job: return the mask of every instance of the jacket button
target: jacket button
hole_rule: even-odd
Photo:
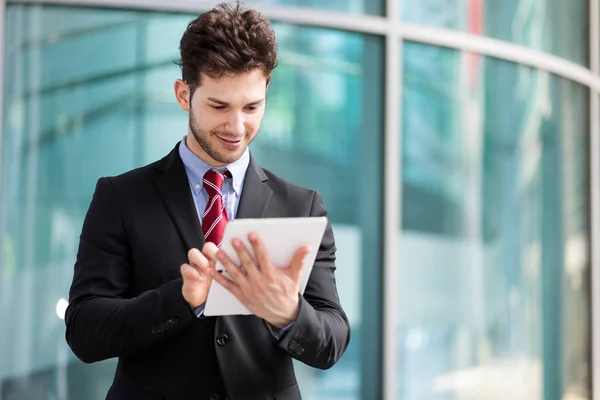
[[[216,341],[219,346],[223,346],[228,342],[229,338],[227,334],[221,334],[217,337]]]
[[[304,348],[298,343],[294,341],[291,341],[288,345],[288,349],[293,352],[299,355],[303,354],[304,352]]]
[[[154,335],[158,335],[163,333],[164,332],[164,328],[163,327],[159,325],[152,328],[152,334]]]

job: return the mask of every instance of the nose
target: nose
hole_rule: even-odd
[[[227,131],[239,137],[245,134],[245,120],[243,114],[238,112],[233,112],[230,116],[226,127]]]

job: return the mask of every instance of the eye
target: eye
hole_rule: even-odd
[[[219,106],[215,105],[211,105],[212,108],[216,110],[221,110],[225,109],[225,106],[217,105]]]
[[[259,107],[255,106],[248,106],[245,108],[249,111],[254,111]]]

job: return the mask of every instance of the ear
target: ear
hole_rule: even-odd
[[[271,78],[271,76],[268,76],[266,79],[266,85],[265,92],[269,91],[268,90]]]
[[[190,93],[190,89],[189,85],[182,80],[181,79],[177,79],[174,84],[174,88],[176,99],[180,107],[186,112],[190,110],[190,100],[191,102]]]

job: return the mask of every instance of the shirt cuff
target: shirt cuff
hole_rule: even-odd
[[[274,337],[278,340],[280,340],[289,329],[294,325],[295,321],[292,322],[277,332],[277,331],[272,325],[265,321],[265,323],[273,337]],[[299,306],[302,307],[302,303],[301,296],[299,293]],[[298,316],[300,313],[299,311]]]
[[[278,332],[276,330],[271,324],[267,323],[266,324],[270,332],[275,338],[275,339],[280,340],[287,331],[294,325],[295,321],[288,325],[283,328]]]
[[[205,303],[204,303],[199,306],[195,308],[192,308],[192,313],[198,318],[204,318],[204,315]]]

